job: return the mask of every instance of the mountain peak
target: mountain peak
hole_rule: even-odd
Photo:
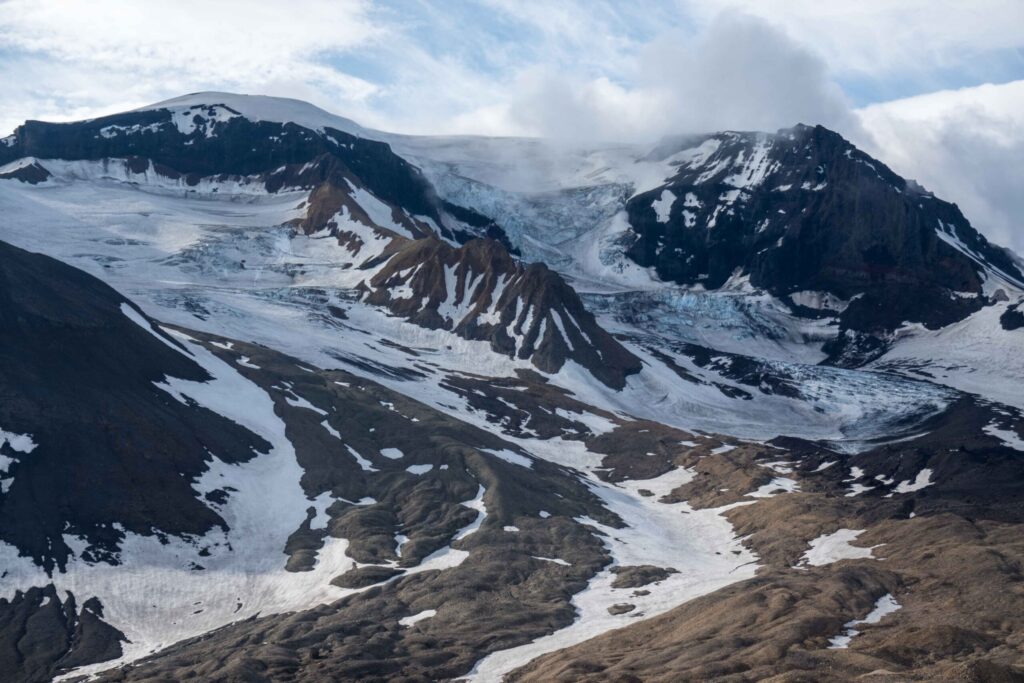
[[[354,121],[331,113],[309,102],[291,98],[262,95],[253,95],[214,91],[201,91],[180,96],[142,107],[133,111],[177,110],[210,107],[221,105],[252,121],[265,121],[279,123],[292,123],[318,131],[330,128],[367,138],[371,132]]]

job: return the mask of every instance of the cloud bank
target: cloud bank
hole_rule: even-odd
[[[897,172],[916,179],[943,199],[956,202],[967,217],[992,240],[1024,255],[1024,87],[1024,80],[1001,85],[989,85],[931,94],[868,107],[857,112],[871,138],[865,144],[869,151],[883,159]]]
[[[525,74],[517,84],[515,96],[508,105],[508,118],[522,129],[543,137],[618,140],[649,140],[668,134],[722,130],[775,130],[798,122],[819,123],[848,132],[857,130],[858,122],[841,90],[829,79],[826,65],[821,59],[771,24],[745,15],[726,13],[715,19],[695,41],[678,32],[661,35],[641,49],[632,66],[631,86],[622,86],[602,76],[593,79],[575,78],[552,71],[538,70]]]

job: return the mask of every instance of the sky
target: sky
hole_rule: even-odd
[[[126,110],[193,91],[216,90],[297,97],[382,131],[430,134],[532,135],[564,140],[654,142],[662,135],[727,129],[772,130],[799,122],[828,125],[905,175],[961,206],[968,218],[991,239],[1024,253],[1024,113],[1024,0],[630,0],[290,0],[286,3],[251,0],[0,0],[0,136],[26,119],[73,120]]]

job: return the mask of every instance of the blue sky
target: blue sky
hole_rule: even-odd
[[[124,110],[198,90],[223,90],[303,98],[370,127],[408,133],[531,135],[573,140],[654,141],[661,135],[729,128],[772,130],[799,122],[828,124],[908,176],[962,204],[969,217],[996,239],[1024,249],[1019,217],[1024,214],[1016,180],[1024,175],[1024,0],[636,0],[291,0],[287,3],[252,0],[89,0],[0,0],[0,136],[26,119],[73,120]]]

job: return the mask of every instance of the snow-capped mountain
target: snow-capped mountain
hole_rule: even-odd
[[[63,125],[29,121],[0,142],[0,611],[0,669],[19,682],[94,675],[100,680],[761,680],[780,675],[844,681],[885,669],[912,681],[1017,675],[1014,634],[1024,628],[1017,596],[1024,428],[1024,280],[1019,259],[985,240],[957,210],[822,127],[673,138],[655,145],[564,146],[539,140],[409,137],[374,131],[300,101],[222,93],[198,93],[108,117]]]

